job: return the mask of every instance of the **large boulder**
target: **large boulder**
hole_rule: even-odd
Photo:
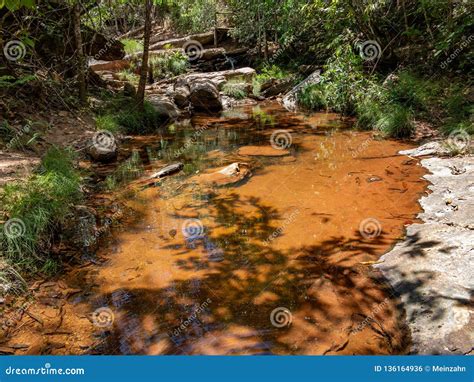
[[[307,86],[319,83],[321,78],[320,74],[320,70],[316,70],[304,80],[297,85],[292,88],[285,96],[282,101],[283,106],[288,110],[293,111],[297,110],[298,104],[298,97],[301,91]]]
[[[209,80],[196,80],[190,83],[190,95],[189,99],[191,103],[195,110],[209,112],[216,112],[222,110],[223,107],[219,92],[215,84]]]
[[[184,108],[188,106],[189,104],[190,91],[188,87],[186,86],[177,86],[172,93],[172,96],[175,103],[179,108]]]
[[[104,163],[108,163],[113,161],[117,159],[118,153],[118,149],[116,140],[113,134],[108,131],[97,131],[87,146],[87,152],[91,158],[95,161]]]
[[[175,119],[179,117],[180,113],[174,102],[169,99],[156,96],[153,96],[148,99],[158,113],[164,117],[171,119]]]

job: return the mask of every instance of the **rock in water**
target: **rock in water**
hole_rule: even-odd
[[[150,179],[161,178],[180,172],[184,167],[184,163],[176,163],[167,166],[150,176]]]
[[[218,89],[212,82],[208,80],[205,81],[199,80],[191,83],[190,88],[190,96],[189,98],[192,105],[196,110],[208,112],[214,112],[222,110],[222,104]]]
[[[95,161],[99,162],[106,163],[116,160],[118,153],[118,149],[117,144],[115,138],[111,132],[105,131],[98,131],[94,136],[87,146],[87,152],[91,158]]]
[[[297,85],[291,90],[286,94],[282,101],[283,106],[288,110],[293,111],[297,110],[299,92],[306,86],[319,83],[320,79],[321,79],[320,74],[320,70],[317,70],[314,72],[304,80]]]
[[[198,175],[192,179],[198,182],[217,186],[225,186],[235,184],[248,177],[252,175],[248,164],[244,163],[239,163],[235,162],[223,168],[217,169],[210,173]]]
[[[169,119],[175,119],[179,117],[179,111],[174,102],[166,98],[158,97],[149,97],[149,101],[153,106],[158,113],[162,116]]]

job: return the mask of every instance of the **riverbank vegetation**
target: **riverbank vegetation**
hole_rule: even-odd
[[[30,272],[40,271],[47,274],[53,274],[57,269],[60,259],[51,256],[50,251],[56,243],[55,236],[60,230],[61,225],[75,203],[79,202],[82,196],[80,175],[74,166],[74,153],[69,150],[52,147],[45,155],[36,171],[27,180],[8,183],[1,191],[0,196],[3,218],[9,218],[0,234],[0,246],[2,254],[2,260],[9,264],[14,264],[16,268]]]

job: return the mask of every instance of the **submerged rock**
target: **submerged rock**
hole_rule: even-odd
[[[197,176],[192,179],[199,183],[203,183],[221,186],[229,185],[237,183],[246,178],[252,175],[248,164],[235,162],[225,167],[217,169],[211,173],[203,174]]]
[[[270,146],[244,146],[238,149],[238,155],[249,156],[260,156],[275,157],[286,156],[290,154],[289,150],[283,149],[277,149]]]
[[[149,180],[150,179],[162,178],[166,176],[172,175],[179,172],[184,168],[184,164],[179,162],[179,163],[172,164],[165,167],[161,169],[157,172],[150,176]]]

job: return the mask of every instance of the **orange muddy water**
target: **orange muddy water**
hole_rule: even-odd
[[[420,208],[417,201],[427,184],[419,178],[425,173],[417,161],[396,153],[410,146],[398,141],[373,139],[372,133],[354,131],[335,114],[315,114],[311,116],[288,113],[278,105],[270,104],[230,111],[219,117],[195,117],[191,122],[172,125],[158,136],[136,138],[126,143],[125,156],[134,153],[126,171],[140,175],[138,179],[120,185],[103,197],[120,200],[122,220],[101,239],[97,257],[106,260],[99,265],[73,269],[64,280],[38,289],[37,294],[59,300],[58,304],[46,304],[41,299],[27,310],[43,324],[25,314],[22,319],[23,327],[10,331],[10,341],[28,345],[16,353],[91,354],[399,354],[405,352],[410,341],[403,312],[397,310],[397,300],[380,275],[370,266],[403,235],[404,225],[411,223]],[[236,162],[245,164],[252,174],[224,187],[199,181],[199,176]],[[164,165],[178,161],[184,163],[184,170],[152,184],[145,179]],[[116,169],[108,174],[116,183]]]

